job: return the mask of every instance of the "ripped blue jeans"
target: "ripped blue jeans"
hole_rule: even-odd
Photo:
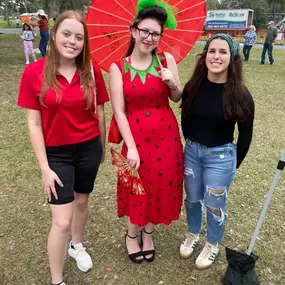
[[[186,191],[185,207],[187,214],[187,221],[190,232],[194,234],[200,233],[202,229],[202,216],[203,206],[206,210],[207,226],[207,239],[209,243],[214,244],[220,243],[222,239],[225,227],[226,219],[226,201],[229,188],[235,176],[236,170],[236,144],[230,143],[216,147],[207,147],[198,143],[187,140],[184,153],[184,180]]]

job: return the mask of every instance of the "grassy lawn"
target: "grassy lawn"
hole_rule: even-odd
[[[5,21],[2,19],[0,19],[0,28],[8,28],[8,26],[7,21]],[[10,17],[10,23],[12,19],[11,28],[17,28],[17,26],[14,18],[11,19]]]
[[[0,121],[0,226],[0,284],[17,285],[28,285],[49,284],[50,280],[46,242],[51,223],[49,206],[45,202],[41,185],[41,176],[29,141],[24,111],[16,106],[17,94],[20,77],[25,66],[25,61],[22,41],[13,35],[0,35],[0,110],[1,114]],[[128,259],[124,244],[125,220],[116,217],[116,177],[115,170],[109,158],[101,168],[95,186],[95,190],[90,199],[90,217],[84,237],[84,241],[94,261],[94,268],[87,274],[79,273],[74,260],[68,259],[64,271],[65,282],[70,285],[175,285],[196,284],[219,285],[227,265],[223,245],[218,259],[212,268],[204,272],[197,271],[194,266],[194,260],[203,246],[205,234],[193,257],[188,260],[181,260],[178,250],[187,230],[185,215],[169,227],[161,226],[157,227],[154,237],[157,254],[156,260],[151,264],[135,265]],[[229,194],[228,209],[228,223],[222,244],[241,251],[246,251],[275,172],[277,163],[285,146],[285,119],[284,79],[285,69],[284,60],[285,50],[274,50],[275,61],[274,65],[267,64],[263,66],[259,65],[261,49],[252,49],[250,61],[244,65],[246,84],[253,95],[256,106],[256,115],[253,141],[248,155],[238,172]],[[253,252],[260,257],[255,268],[264,285],[285,285],[285,208],[284,204],[285,174],[283,172],[276,190],[256,245]],[[195,54],[203,49],[199,44],[179,66],[182,84],[190,77],[195,59]],[[107,103],[106,112],[108,124],[111,117],[111,106]],[[172,105],[179,121],[180,111],[177,105]]]

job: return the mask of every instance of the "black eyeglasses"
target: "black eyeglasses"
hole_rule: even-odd
[[[151,32],[147,30],[138,28],[136,28],[139,32],[139,36],[143,39],[145,39],[149,37],[150,34],[151,36],[152,41],[157,42],[161,39],[162,36],[163,35],[156,32]]]

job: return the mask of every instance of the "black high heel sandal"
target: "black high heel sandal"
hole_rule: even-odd
[[[154,250],[150,250],[142,251],[142,254],[144,258],[147,262],[152,262],[154,260],[155,256],[155,250],[153,249]],[[147,232],[144,227],[141,232],[141,246],[143,249],[143,231],[146,234],[150,235],[154,232],[153,231],[151,232]],[[145,257],[148,255],[153,255],[149,258]]]
[[[129,257],[132,262],[139,264],[143,262],[144,258],[143,254],[142,255],[142,251],[140,251],[132,254],[128,254]],[[127,243],[126,241],[127,237],[131,239],[136,239],[138,235],[137,235],[134,237],[130,236],[127,231],[125,235],[125,239],[126,247],[127,249]],[[143,257],[142,259],[136,259],[139,257]]]

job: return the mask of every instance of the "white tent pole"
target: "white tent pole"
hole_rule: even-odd
[[[280,175],[285,166],[285,148],[277,167],[276,173],[273,180],[271,187],[267,195],[267,199],[266,200],[260,216],[254,233],[251,240],[247,253],[249,256],[251,253],[253,248],[260,229],[263,221],[265,217],[267,210],[268,207],[270,203],[273,193],[278,181]]]

